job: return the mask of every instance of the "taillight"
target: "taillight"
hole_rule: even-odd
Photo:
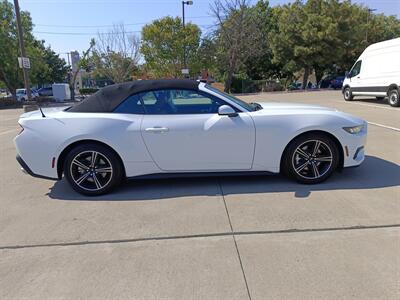
[[[24,131],[24,127],[20,124],[19,123],[20,128],[21,128],[18,134],[19,135]]]

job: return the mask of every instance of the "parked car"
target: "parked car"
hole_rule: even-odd
[[[18,162],[27,173],[33,176],[58,180],[64,175],[72,187],[81,194],[97,195],[109,192],[125,178],[144,178],[225,174],[283,173],[301,183],[313,184],[325,181],[337,168],[359,166],[364,159],[364,148],[367,132],[367,125],[365,121],[334,109],[311,105],[283,103],[247,103],[204,83],[190,80],[143,80],[106,87],[72,107],[31,112],[23,114],[19,120],[22,131],[15,139]]]
[[[353,100],[355,96],[375,96],[378,100],[382,100],[388,96],[390,106],[400,106],[400,38],[394,39],[374,44],[367,47],[347,74],[343,84],[342,92],[345,100],[349,101]]]
[[[24,101],[28,100],[28,97],[27,92],[25,88],[21,88],[23,89],[17,89],[16,92],[17,101]],[[36,90],[32,89],[31,90],[31,95],[32,99],[33,99],[40,96],[39,95]]]
[[[345,78],[345,76],[338,76],[331,80],[331,82],[330,87],[336,90],[337,89],[341,89]]]
[[[291,83],[288,87],[288,90],[298,90],[302,89],[302,83],[300,82],[295,82]]]
[[[38,94],[41,96],[53,96],[53,92],[52,87],[43,87],[38,90]]]
[[[332,80],[337,76],[332,75],[328,75],[326,76],[322,79],[320,81],[318,84],[318,88],[323,89],[327,88],[331,88],[331,84]]]

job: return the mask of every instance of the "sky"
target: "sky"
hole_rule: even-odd
[[[124,23],[126,30],[139,34],[143,25],[165,16],[182,16],[182,7],[181,0],[19,0],[21,10],[29,11],[34,24],[34,35],[39,39],[45,40],[46,44],[51,46],[54,51],[67,60],[66,53],[75,50],[81,52],[88,48],[90,39],[96,36],[98,32],[106,32],[115,24]],[[185,7],[185,19],[200,26],[203,33],[211,30],[215,21],[210,14],[210,6],[214,0],[193,0],[193,5]],[[400,19],[400,0],[355,0],[351,2],[361,4],[377,10],[373,13],[383,13],[387,15],[395,15]],[[270,5],[273,6],[293,2],[289,0],[270,0]]]

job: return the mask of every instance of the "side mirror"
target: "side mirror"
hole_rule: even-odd
[[[218,108],[218,114],[222,116],[226,116],[233,117],[237,116],[238,114],[231,106],[225,105],[223,105]]]
[[[348,71],[345,72],[345,77],[348,78],[350,78],[350,72]]]

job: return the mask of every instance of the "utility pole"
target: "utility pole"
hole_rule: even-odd
[[[22,60],[27,57],[26,56],[23,34],[23,30],[21,22],[20,11],[18,0],[14,0],[14,4],[16,16],[17,26],[18,31],[19,43]],[[31,100],[31,93],[30,86],[28,69],[24,67],[24,65],[22,62],[22,66],[24,81],[24,83],[27,95],[28,100]]]
[[[369,23],[369,19],[371,12],[376,11],[376,9],[372,9],[368,8],[367,21],[366,36],[366,43],[368,46],[368,31]]]
[[[185,76],[185,77],[189,75],[188,72],[185,75],[183,70],[187,71],[187,67],[186,56],[186,41],[185,24],[185,5],[193,5],[193,1],[182,1],[182,19],[183,25],[184,39],[183,52],[183,56],[184,68],[182,71],[182,72]]]

